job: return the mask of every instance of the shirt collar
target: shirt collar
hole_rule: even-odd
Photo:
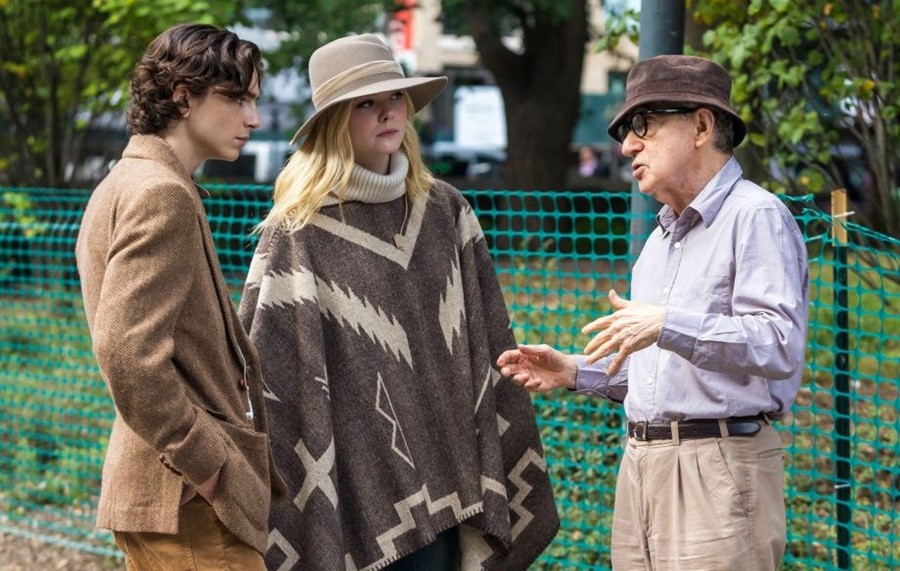
[[[689,210],[691,218],[699,217],[707,228],[711,225],[725,200],[734,186],[742,177],[742,170],[736,158],[732,156],[704,187],[701,191],[687,207],[682,214],[688,214]],[[664,204],[657,216],[657,222],[666,232],[670,231],[670,226],[676,222],[678,218],[673,208]]]

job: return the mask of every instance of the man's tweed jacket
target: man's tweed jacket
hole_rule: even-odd
[[[198,187],[170,148],[159,136],[137,135],[130,140],[121,160],[93,193],[83,218],[75,251],[95,356],[115,403],[116,413],[105,460],[97,524],[115,531],[177,533],[179,504],[185,482],[200,484],[221,470],[213,506],[222,523],[242,540],[261,552],[265,552],[270,502],[283,494],[283,484],[275,472],[268,438],[258,357],[238,321],[222,276],[201,197],[206,191]],[[246,416],[251,403],[254,414],[252,422]]]

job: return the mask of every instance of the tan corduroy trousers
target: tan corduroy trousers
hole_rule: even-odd
[[[221,524],[210,505],[202,497],[197,496],[180,508],[179,521],[179,533],[175,535],[158,533],[136,532],[115,532],[115,541],[126,556],[126,571],[150,571],[175,570],[220,571],[226,570],[243,571],[265,571],[265,565],[261,554],[240,540]]]
[[[771,425],[765,424],[756,436],[640,441],[628,437],[618,475],[611,545],[613,569],[617,571],[647,570],[720,571],[767,571],[777,569],[784,554],[786,537],[783,485],[783,452],[780,437]]]

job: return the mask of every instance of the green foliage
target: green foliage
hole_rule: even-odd
[[[47,229],[47,224],[40,222],[34,212],[31,199],[26,193],[4,192],[0,198],[0,235],[7,235],[12,243],[17,243],[21,250],[25,248],[25,243],[45,233]],[[0,262],[0,282],[12,275],[23,262],[18,255],[5,255]]]
[[[748,150],[769,170],[768,180],[761,181],[772,190],[797,194],[826,191],[836,187],[850,188],[861,194],[857,199],[857,212],[871,227],[890,234],[900,228],[900,195],[897,191],[900,159],[900,124],[895,119],[900,108],[897,86],[900,75],[900,16],[896,0],[857,2],[765,0],[693,0],[693,19],[706,30],[702,37],[701,53],[725,65],[734,79],[732,100],[750,128]],[[843,157],[853,146],[861,151],[860,157]]]
[[[38,236],[46,231],[46,223],[40,223],[33,210],[32,200],[26,193],[6,192],[2,196],[2,201],[0,201],[0,214],[5,215],[0,218],[0,224],[11,223],[19,227],[23,236],[28,239]]]
[[[6,365],[0,373],[0,484],[2,502],[26,506],[91,504],[95,499],[112,412],[112,407],[104,385],[97,375],[76,292],[71,299],[48,300],[24,306],[14,299],[0,298],[3,317],[0,321],[0,357]],[[58,382],[63,377],[75,382],[74,386]]]
[[[630,9],[620,14],[613,14],[606,22],[605,29],[600,36],[596,50],[599,52],[605,51],[616,52],[622,37],[626,37],[636,46],[639,40],[639,20],[640,16],[638,11]]]
[[[231,4],[188,0],[74,0],[64,3],[53,0],[1,1],[0,4],[0,109],[0,157],[0,181],[12,184],[62,186],[72,182],[73,168],[83,161],[84,135],[103,113],[119,113],[126,103],[127,85],[133,66],[151,40],[168,26],[185,21],[216,23],[230,22]]]

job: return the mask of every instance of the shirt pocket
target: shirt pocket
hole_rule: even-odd
[[[733,278],[729,275],[704,275],[696,280],[696,285],[694,291],[695,295],[702,299],[705,306],[705,313],[715,313],[725,315],[732,315]]]

